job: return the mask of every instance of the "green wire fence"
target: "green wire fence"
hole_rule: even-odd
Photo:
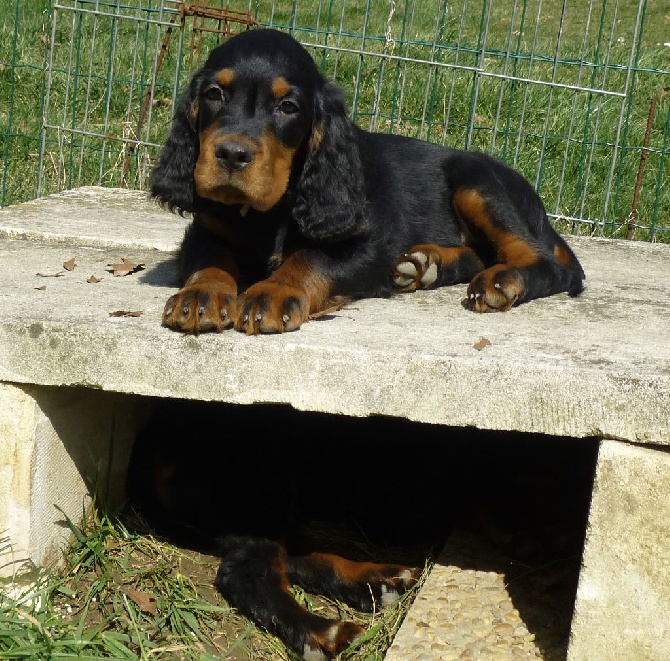
[[[209,49],[230,34],[261,25],[289,31],[307,46],[326,75],[335,78],[349,94],[353,118],[366,129],[401,133],[456,147],[490,152],[522,171],[541,193],[554,224],[564,232],[670,242],[670,187],[665,185],[670,169],[670,40],[665,31],[670,11],[652,0],[599,0],[550,2],[541,0],[259,0],[192,2],[167,0],[3,0],[13,6],[0,19],[0,152],[3,156],[0,204],[5,205],[68,188],[91,184],[143,188],[168,126],[177,95]]]

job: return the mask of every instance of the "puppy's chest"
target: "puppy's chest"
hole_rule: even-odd
[[[293,253],[302,248],[307,247],[307,242],[300,234],[295,222],[288,214],[260,214],[253,211],[247,213],[218,215],[211,213],[202,214],[198,219],[203,226],[223,240],[230,246],[240,262],[240,266],[251,268],[255,271],[268,274],[275,270]]]

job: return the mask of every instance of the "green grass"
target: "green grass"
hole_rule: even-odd
[[[494,154],[518,168],[538,189],[561,230],[624,237],[631,217],[642,227],[634,232],[635,239],[670,241],[670,189],[662,185],[670,173],[670,73],[668,69],[667,24],[670,16],[657,0],[648,0],[639,48],[633,51],[634,72],[629,100],[623,106],[618,98],[516,83],[493,76],[474,77],[472,72],[396,59],[382,60],[317,47],[323,45],[462,66],[484,66],[489,73],[585,86],[619,89],[624,85],[637,4],[636,0],[621,0],[614,24],[613,2],[597,3],[586,31],[586,7],[570,6],[564,21],[559,63],[552,62],[561,12],[543,3],[537,30],[538,0],[527,0],[512,14],[512,4],[469,1],[464,16],[458,3],[421,0],[391,5],[360,0],[310,0],[302,4],[278,0],[273,15],[269,0],[259,0],[252,5],[256,20],[282,27],[293,26],[298,39],[318,46],[310,49],[326,74],[336,78],[350,94],[354,119],[367,128],[374,117],[377,130],[399,132],[458,147],[477,148]],[[46,93],[45,62],[53,49],[53,67],[49,90],[48,128],[43,148],[41,193],[87,184],[144,188],[157,148],[167,131],[173,107],[175,80],[183,84],[197,61],[189,62],[190,28],[183,33],[183,54],[179,56],[177,29],[172,35],[157,80],[156,98],[143,117],[140,110],[154,74],[154,53],[167,32],[145,22],[157,19],[158,0],[123,0],[122,19],[114,18],[114,1],[102,6],[102,15],[59,10],[52,46],[51,18],[48,0],[11,0],[12,10],[0,16],[0,96],[10,101],[0,106],[0,146],[4,168],[0,203],[6,204],[34,197],[38,190],[42,105]],[[657,107],[636,208],[633,199],[652,99]],[[575,217],[606,221],[604,226],[573,225],[568,219]],[[215,41],[215,35],[205,34],[198,52],[205,52]],[[79,0],[78,9],[92,9],[91,1]],[[479,48],[487,28],[486,52]],[[582,56],[591,64],[580,66]]]
[[[56,574],[27,575],[9,590],[10,584],[0,585],[0,659],[43,661],[58,659],[90,659],[188,661],[298,661],[298,657],[274,638],[231,609],[212,587],[219,559],[170,545],[142,532],[130,532],[127,523],[138,524],[135,519],[123,519],[94,513],[81,527],[71,526],[75,540],[65,554],[65,568]],[[373,614],[357,613],[347,606],[309,595],[296,589],[294,595],[306,607],[331,617],[340,617],[364,625],[369,631],[349,653],[340,656],[348,661],[381,661],[413,597],[414,590],[407,593],[395,606]]]

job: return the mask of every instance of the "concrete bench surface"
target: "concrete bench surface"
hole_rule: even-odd
[[[570,240],[587,273],[587,289],[578,299],[560,295],[531,302],[503,314],[473,314],[461,306],[465,285],[358,302],[289,334],[249,337],[234,331],[192,337],[173,332],[159,325],[164,302],[177,287],[173,254],[187,221],[156,207],[142,192],[85,188],[0,210],[1,263],[0,276],[0,381],[46,385],[80,385],[118,392],[243,403],[287,402],[298,408],[353,415],[386,414],[424,422],[572,436],[598,436],[655,444],[670,444],[670,246],[584,238]],[[123,258],[146,265],[144,271],[117,278],[105,269]],[[139,317],[110,317],[116,311],[142,312]],[[76,257],[75,270],[66,273],[61,264]],[[483,337],[491,343],[479,351],[474,347]],[[103,280],[95,285],[85,281],[92,275]]]
[[[104,471],[108,482],[122,482],[130,446],[146,410],[146,396],[188,398],[244,404],[259,402],[289,403],[298,409],[359,416],[382,414],[428,423],[601,439],[587,536],[572,627],[568,661],[667,661],[670,657],[670,539],[666,522],[670,521],[670,261],[670,246],[591,238],[569,238],[587,273],[587,289],[578,299],[560,295],[531,302],[502,314],[475,315],[461,307],[466,285],[356,302],[286,335],[248,336],[234,331],[193,337],[160,327],[163,305],[177,287],[175,253],[187,220],[159,209],[144,193],[91,187],[54,195],[0,211],[0,473],[0,533],[9,533],[13,558],[0,561],[0,575],[23,558],[38,564],[48,561],[55,541],[65,541],[56,531],[54,505],[75,518],[88,489],[84,478]],[[437,565],[396,638],[387,660],[465,658],[435,613],[447,579]],[[108,267],[124,258],[145,267],[134,274],[114,278]],[[499,651],[496,660],[519,659],[520,648]],[[416,653],[419,632],[429,650]],[[62,265],[75,258],[73,271]]]

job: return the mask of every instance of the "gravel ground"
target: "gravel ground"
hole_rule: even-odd
[[[387,653],[384,661],[511,661],[540,659],[544,661],[565,661],[571,616],[580,559],[572,557],[535,567],[512,562],[490,546],[483,536],[465,532],[456,532],[441,553]]]

